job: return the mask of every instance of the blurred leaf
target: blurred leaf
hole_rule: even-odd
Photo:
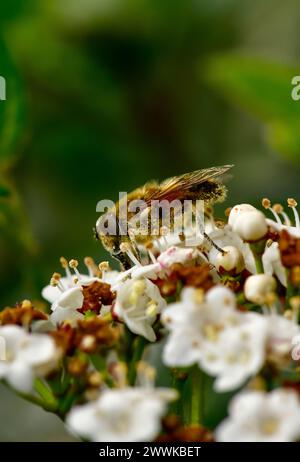
[[[14,184],[6,178],[0,178],[0,232],[20,250],[24,253],[29,254],[35,253],[36,249],[36,245],[34,241],[32,233],[29,227],[27,218],[23,208],[23,204]]]
[[[0,75],[6,80],[6,100],[0,102],[0,171],[2,171],[13,164],[17,156],[17,148],[24,126],[24,102],[22,86],[15,67],[4,42],[0,35]]]
[[[6,198],[10,196],[10,190],[7,186],[0,183],[0,198]]]
[[[235,55],[221,55],[211,59],[208,63],[207,79],[212,84],[230,101],[245,109],[266,123],[266,134],[268,142],[279,152],[294,160],[300,161],[300,102],[294,101],[291,95],[293,87],[291,83],[292,77],[300,73],[298,69],[265,61],[261,59]]]
[[[59,99],[72,113],[80,114],[84,117],[94,117],[98,121],[102,119],[106,121],[117,120],[124,116],[123,111],[124,98],[111,74],[106,67],[94,62],[92,58],[76,43],[51,27],[46,18],[40,17],[28,20],[17,23],[16,27],[11,27],[9,39],[17,59],[23,64],[27,79],[34,85],[35,91],[41,91],[43,95],[47,95],[54,100]]]
[[[25,2],[22,0],[10,0],[6,2],[5,1],[1,2],[0,9],[0,21],[1,23],[5,21],[11,20],[23,13],[25,8],[27,8],[29,2],[30,4],[31,0],[27,0],[27,4],[25,7]]]

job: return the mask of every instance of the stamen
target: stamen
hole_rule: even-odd
[[[229,208],[226,208],[225,212],[224,212],[226,217],[229,217],[230,213],[232,209],[232,207],[227,207]]]
[[[137,365],[137,378],[140,386],[144,387],[153,388],[154,386],[156,375],[156,370],[155,368],[144,361],[139,361]]]
[[[61,283],[57,278],[51,277],[50,281],[50,285],[53,287],[57,287],[62,293],[64,292],[64,288],[63,288]]]
[[[276,207],[274,210],[274,207],[271,207],[271,203],[269,199],[268,198],[264,198],[262,201],[262,205],[265,209],[270,210],[274,217],[277,223],[277,224],[282,225],[282,222],[277,212],[276,211]]]
[[[155,242],[156,246],[157,246],[160,253],[161,253],[165,250],[164,249],[159,240],[160,239],[156,239]]]
[[[136,237],[138,234],[138,230],[136,229],[130,229],[129,228],[128,233],[131,243],[132,249],[134,250],[136,257],[141,259],[141,255],[136,241]]]
[[[154,255],[150,249],[148,249],[148,253],[152,262],[152,263],[156,263],[157,261]]]
[[[151,317],[156,316],[158,312],[157,309],[157,303],[155,301],[151,300],[148,305],[146,310],[146,314]]]
[[[102,262],[98,265],[98,269],[99,268],[101,274],[101,278],[104,282],[105,279],[105,276],[106,272],[110,270],[109,262],[108,261],[104,261]]]
[[[277,214],[281,214],[283,212],[283,208],[281,204],[277,203],[273,205],[273,209]]]
[[[295,199],[291,198],[288,198],[287,202],[289,207],[292,208],[294,215],[295,220],[295,224],[296,228],[300,228],[300,222],[299,215],[296,208],[297,207],[297,203]]]
[[[273,209],[275,213],[279,214],[283,217],[284,221],[284,224],[287,226],[291,226],[291,224],[290,220],[288,216],[284,211],[283,206],[281,204],[277,203],[278,204],[274,204]]]
[[[62,277],[60,273],[56,272],[55,273],[54,272],[52,276],[55,280],[56,279],[59,281],[61,278]]]
[[[267,198],[263,198],[262,201],[262,205],[265,209],[269,209],[271,207],[271,203],[269,199]]]
[[[288,216],[285,212],[282,205],[278,203],[276,204],[274,204],[273,209],[274,211],[282,216],[284,220],[284,224],[287,226],[291,226],[291,224],[290,220]]]
[[[21,305],[22,307],[23,308],[27,308],[25,309],[32,308],[32,304],[30,300],[25,300],[27,299],[23,300]]]
[[[63,293],[65,290],[65,288],[61,281],[61,274],[57,272],[53,273],[51,280],[52,279],[53,281],[57,281],[57,286]]]
[[[130,244],[124,242],[120,244],[120,249],[124,254],[125,252],[135,265],[140,266],[141,266],[139,261],[138,260],[134,255],[132,251],[130,249]]]
[[[69,268],[67,259],[66,258],[62,256],[60,259],[60,263],[63,269],[65,270],[67,278],[70,279],[71,277],[71,273]]]
[[[75,273],[78,278],[79,280],[81,276],[77,268],[78,266],[78,260],[74,259],[71,259],[69,262],[69,267],[73,269]]]
[[[91,257],[85,257],[84,259],[84,263],[86,266],[89,272],[89,275],[90,277],[97,276],[95,277],[99,276],[99,269],[95,263],[94,259]]]

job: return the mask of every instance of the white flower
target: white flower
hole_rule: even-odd
[[[73,408],[67,417],[67,424],[71,430],[85,438],[95,442],[128,442],[151,441],[158,435],[161,425],[161,419],[164,415],[167,409],[167,403],[177,398],[176,390],[168,389],[128,388],[118,389],[104,390],[101,394],[97,401]]]
[[[225,392],[235,389],[244,383],[250,377],[258,372],[261,368],[265,359],[265,346],[267,327],[265,320],[261,315],[253,313],[248,313],[239,315],[238,324],[223,330],[217,343],[209,345],[204,353],[201,363],[203,369],[210,375],[216,376],[216,380],[214,384],[214,389],[219,392]]]
[[[294,225],[292,225],[291,220],[285,212],[281,204],[275,204],[271,208],[271,202],[267,199],[263,199],[262,203],[265,208],[270,211],[273,215],[275,220],[267,219],[267,222],[270,227],[274,229],[278,232],[285,230],[291,235],[296,238],[300,238],[300,220],[298,212],[296,208],[297,207],[297,203],[293,198],[287,199],[288,207],[292,209],[294,216]]]
[[[230,404],[229,411],[229,417],[226,419],[217,427],[215,435],[217,441],[222,442],[290,442],[297,441],[300,437],[300,405],[297,393],[291,390],[278,389],[269,393],[254,391],[249,391],[243,392],[235,396]]]
[[[106,271],[109,267],[107,261],[100,264],[102,275],[100,279],[92,274],[99,270],[91,257],[85,257],[85,263],[89,270],[90,274],[86,275],[80,274],[77,268],[78,264],[78,260],[71,260],[68,265],[67,261],[62,257],[62,264],[66,271],[66,277],[62,279],[59,273],[55,273],[51,279],[51,285],[44,288],[42,294],[48,301],[52,301],[50,320],[55,324],[66,321],[76,324],[76,320],[84,318],[84,315],[77,310],[83,308],[84,300],[84,289],[89,286],[93,285],[98,286],[102,284],[116,283],[120,273],[113,271]],[[70,268],[74,270],[75,276],[72,278]],[[111,307],[103,307],[102,314]]]
[[[251,242],[259,240],[266,236],[268,229],[267,222],[265,216],[261,211],[256,210],[254,211],[244,212],[239,214],[236,218],[232,227],[234,232],[238,234],[243,241],[247,242]]]
[[[135,333],[143,336],[150,341],[155,341],[156,336],[152,326],[158,315],[166,305],[165,301],[162,297],[157,286],[147,279],[135,279],[133,280],[128,280],[124,282],[117,293],[116,302],[114,308],[114,313],[122,319],[130,330]]]
[[[265,274],[255,274],[257,275],[252,275],[247,278],[244,287],[244,292],[246,299],[254,303],[259,304],[264,304],[268,295],[273,294],[276,290],[276,280],[272,276]]]
[[[233,207],[232,206],[228,219],[228,224],[232,227],[233,227],[237,218],[242,214],[246,212],[256,211],[257,209],[251,205],[249,204],[240,204]]]
[[[248,244],[243,242],[241,238],[234,232],[232,230],[230,226],[226,225],[225,224],[224,228],[215,228],[209,235],[212,240],[222,249],[225,247],[232,247],[236,248],[239,254],[241,254],[246,268],[250,273],[254,274],[256,273],[254,256],[250,249]],[[216,266],[217,266],[218,262],[219,251],[215,247],[211,246],[208,255],[209,262]]]
[[[219,252],[216,257],[215,262],[216,269],[219,271],[223,269],[226,271],[230,272],[234,271],[235,274],[238,274],[242,272],[245,266],[243,256],[239,249],[235,247],[231,246],[223,246],[223,252]]]
[[[267,325],[262,315],[251,313],[242,313],[236,310],[234,293],[221,285],[208,290],[205,300],[201,300],[201,293],[191,288],[184,289],[182,293],[182,302],[171,304],[162,313],[162,321],[170,331],[163,353],[163,359],[166,365],[173,367],[180,366],[190,366],[196,363],[207,373],[217,377],[214,387],[219,391],[227,391],[238,387],[248,378],[259,370],[264,362]]]
[[[148,248],[152,263],[146,265],[136,264],[128,270],[120,274],[118,278],[119,281],[130,275],[131,279],[148,278],[154,280],[158,277],[164,278],[168,275],[171,265],[175,263],[189,264],[194,262],[199,257],[206,261],[204,256],[198,249],[194,248],[170,246],[170,247],[159,255],[156,259]],[[114,285],[112,288],[118,290],[119,286]]]
[[[265,274],[270,275],[275,274],[278,279],[283,286],[287,287],[287,280],[286,271],[284,267],[281,262],[281,259],[278,242],[274,242],[269,246],[267,245],[264,253],[262,257],[262,261]]]
[[[76,288],[78,283],[75,283],[73,278],[71,277],[63,277],[59,279],[59,284],[54,286],[50,284],[44,287],[42,291],[42,295],[44,299],[51,303],[55,302],[61,297],[62,293],[66,292],[70,289]],[[81,285],[89,285],[96,281],[105,282],[100,279],[95,277],[91,277],[87,275],[81,274],[78,280]],[[116,277],[114,274],[114,278]],[[111,272],[114,273],[116,272]]]
[[[157,260],[161,266],[161,270],[162,269],[170,268],[171,265],[175,263],[180,263],[185,264],[194,261],[200,254],[198,250],[194,248],[182,248],[174,246],[170,246],[165,252],[161,253]]]
[[[55,368],[60,354],[59,350],[57,349],[54,341],[50,336],[43,334],[29,334],[19,326],[13,325],[7,325],[0,328],[0,336],[5,340],[5,360],[0,362],[0,378],[5,380],[14,388],[22,392],[30,392],[32,388],[34,378],[44,376]]]
[[[293,343],[293,338],[300,334],[300,327],[295,321],[289,320],[282,316],[274,314],[272,314],[266,318],[268,321],[268,343],[267,348],[269,353],[276,356],[286,356],[291,352]]]
[[[78,264],[78,260],[72,260],[68,263],[64,257],[61,257],[60,262],[66,273],[65,277],[61,277],[57,272],[58,277],[55,285],[50,284],[43,288],[42,293],[43,298],[52,304],[61,298],[62,293],[74,288],[78,287],[78,284],[82,286],[87,286],[95,282],[103,282],[111,285],[116,283],[119,280],[120,272],[114,270],[110,270],[107,262],[103,262],[99,265],[102,267],[101,272],[102,273],[101,278],[97,276],[99,269],[91,257],[86,257],[84,260],[85,264],[88,269],[89,274],[80,273],[77,268]],[[74,274],[72,274],[70,268],[74,270]]]

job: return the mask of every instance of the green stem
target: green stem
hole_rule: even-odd
[[[203,403],[204,393],[204,376],[202,372],[197,365],[192,369],[191,386],[191,399],[190,406],[191,404],[190,415],[190,425],[199,425],[203,420],[203,409],[204,401]]]
[[[172,413],[176,414],[184,423],[184,388],[187,377],[187,374],[175,369],[173,370],[172,371],[172,387],[178,391],[179,395],[179,396],[178,400],[177,400],[171,404],[171,409]]]
[[[44,401],[39,397],[33,395],[25,394],[27,393],[17,392],[15,389],[14,392],[15,393],[23,399],[24,399],[29,402],[45,409],[46,410],[52,411],[54,412],[55,410],[51,408],[48,408],[48,407]]]
[[[132,359],[130,365],[129,369],[128,378],[129,384],[133,386],[135,383],[137,371],[137,365],[140,360],[141,360],[145,347],[148,342],[144,337],[138,337],[135,339],[134,346],[134,351]]]
[[[39,394],[42,399],[44,404],[43,407],[47,406],[48,408],[56,410],[58,406],[58,403],[51,390],[41,379],[36,379],[34,383],[34,387],[35,391]]]
[[[260,274],[264,273],[264,271],[261,257],[255,255],[255,264],[257,273]]]
[[[265,242],[265,241],[263,238],[262,240],[256,243],[254,243],[250,244],[250,248],[254,257],[255,261],[256,270],[258,274],[264,273],[264,271],[262,261],[262,256],[264,248]]]

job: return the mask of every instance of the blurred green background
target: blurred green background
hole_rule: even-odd
[[[99,260],[107,257],[91,234],[97,215],[95,211],[97,200],[118,197],[118,191],[128,191],[152,178],[160,179],[200,168],[227,163],[235,163],[227,201],[219,210],[238,202],[251,202],[258,205],[261,198],[267,196],[277,202],[293,196],[299,199],[300,149],[300,103],[291,99],[291,77],[300,74],[300,5],[298,0],[134,0],[2,0],[0,8],[0,73],[7,82],[7,100],[0,103],[0,307],[11,305],[23,298],[37,299],[53,271],[59,270],[58,259],[61,255],[81,259],[88,254]],[[64,433],[56,418],[26,404],[0,387],[0,440],[66,440],[70,437]]]

